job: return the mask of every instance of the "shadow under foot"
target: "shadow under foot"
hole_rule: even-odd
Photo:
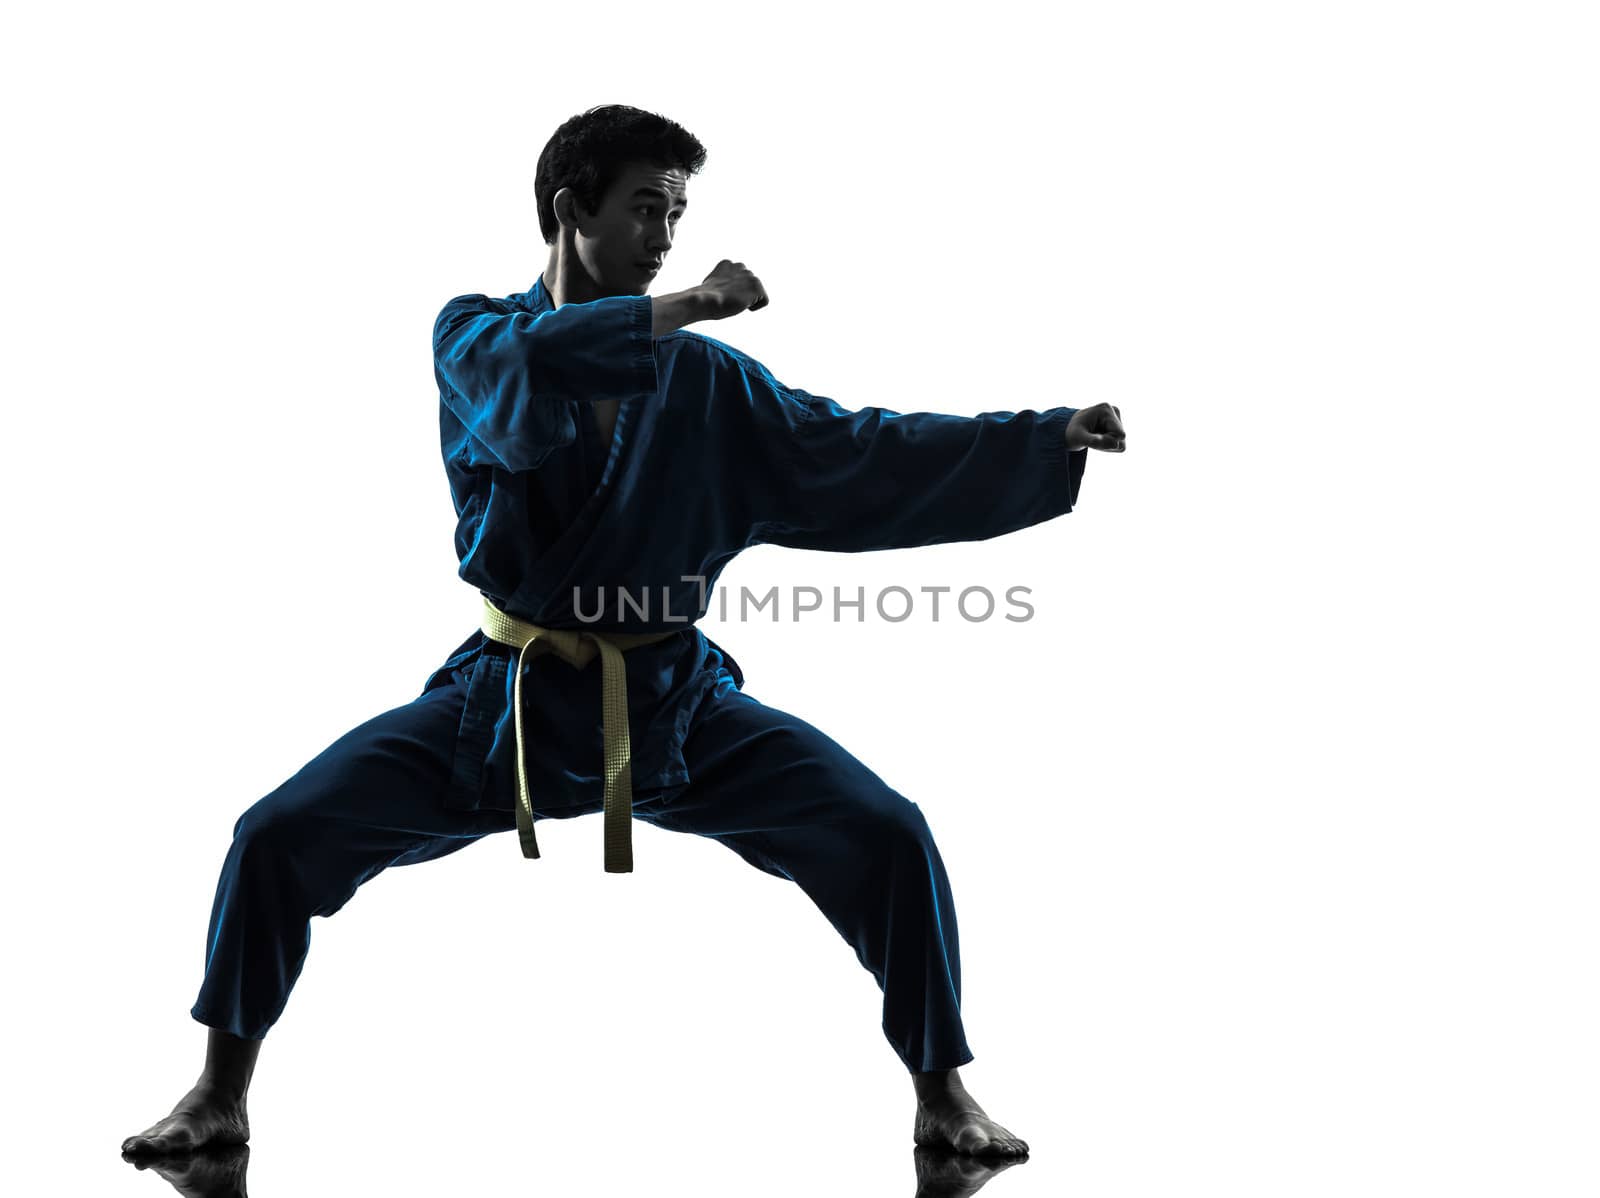
[[[150,1169],[158,1173],[186,1198],[246,1198],[246,1173],[250,1150],[248,1143],[238,1145],[205,1147],[193,1152],[158,1156],[123,1154],[123,1158],[141,1170]]]

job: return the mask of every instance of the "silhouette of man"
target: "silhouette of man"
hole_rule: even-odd
[[[721,568],[750,544],[852,552],[990,538],[1070,512],[1090,449],[1123,451],[1121,414],[1110,405],[960,416],[841,406],[832,399],[783,385],[755,358],[684,327],[766,306],[763,284],[743,263],[722,260],[698,287],[654,298],[647,294],[687,205],[686,181],[704,165],[705,148],[676,122],[629,107],[605,105],[565,121],[540,154],[535,189],[548,263],[529,291],[498,299],[464,294],[444,305],[433,330],[443,455],[457,513],[458,574],[484,596],[484,621],[427,680],[421,694],[346,733],[237,819],[211,911],[204,979],[191,1015],[210,1029],[202,1075],[167,1117],[122,1145],[130,1155],[160,1154],[247,1140],[246,1094],[263,1037],[282,1012],[308,952],[311,916],[330,916],[381,869],[444,857],[488,834],[516,829],[524,856],[538,857],[534,823],[604,811],[605,869],[631,870],[630,819],[717,839],[758,869],[796,882],[849,944],[883,989],[882,1028],[915,1085],[915,1143],[971,1155],[1023,1156],[1028,1146],[988,1116],[961,1083],[957,1067],[973,1059],[961,1025],[958,927],[946,872],[923,812],[815,726],[748,696],[739,664],[695,626]]]

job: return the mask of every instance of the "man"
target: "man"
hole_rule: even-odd
[[[706,151],[675,122],[625,106],[604,106],[567,120],[540,154],[535,187],[548,264],[529,292],[498,299],[460,295],[441,311],[433,332],[443,454],[456,508],[459,574],[485,597],[485,621],[427,681],[420,696],[348,732],[238,819],[212,911],[204,982],[191,1015],[211,1029],[202,1077],[168,1117],[123,1145],[129,1153],[162,1153],[248,1138],[245,1097],[262,1037],[280,1015],[306,958],[312,915],[330,916],[382,868],[440,858],[490,833],[517,828],[524,856],[536,857],[535,821],[605,811],[606,870],[630,870],[629,818],[715,838],[759,869],[797,882],[850,945],[884,990],[882,1028],[915,1084],[917,1143],[975,1155],[1022,1156],[1028,1146],[987,1116],[961,1083],[956,1067],[973,1059],[961,1028],[958,929],[945,870],[922,812],[814,726],[745,695],[740,666],[687,619],[704,615],[717,574],[741,550],[757,542],[846,552],[988,538],[1070,512],[1090,448],[1123,451],[1119,413],[1110,404],[964,417],[843,406],[778,382],[759,361],[683,327],[765,307],[764,287],[742,263],[722,261],[699,287],[653,299],[649,294]]]

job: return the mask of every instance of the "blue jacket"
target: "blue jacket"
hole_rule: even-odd
[[[691,623],[707,612],[717,576],[740,550],[759,543],[849,552],[987,539],[1067,513],[1075,503],[1088,453],[1067,450],[1063,434],[1074,407],[963,416],[845,408],[827,397],[784,386],[761,363],[723,342],[686,330],[652,339],[650,296],[618,296],[556,308],[541,278],[526,292],[495,300],[475,293],[450,300],[433,329],[442,454],[458,518],[455,537],[460,577],[512,614],[545,626],[631,632],[678,631],[678,635],[626,654],[635,795],[688,783],[681,750],[697,706],[712,687],[744,684],[738,662]],[[602,777],[600,668],[577,670],[549,655],[529,663],[523,684],[530,791],[546,806],[598,795]],[[511,693],[515,652],[474,631],[426,682],[423,693],[460,675],[468,682],[448,806],[512,810],[516,791]],[[605,444],[589,403],[620,400],[613,440]]]

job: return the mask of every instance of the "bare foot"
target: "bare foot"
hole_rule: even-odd
[[[152,1156],[191,1152],[206,1145],[222,1146],[243,1144],[249,1139],[249,1127],[244,1100],[220,1092],[204,1084],[198,1084],[174,1106],[171,1114],[137,1135],[128,1138],[122,1145],[123,1154],[134,1156]]]
[[[1019,1157],[1028,1155],[1028,1145],[1005,1128],[987,1117],[983,1109],[956,1079],[946,1086],[924,1094],[919,1099],[914,1128],[914,1141],[919,1147],[946,1148],[962,1155]]]

